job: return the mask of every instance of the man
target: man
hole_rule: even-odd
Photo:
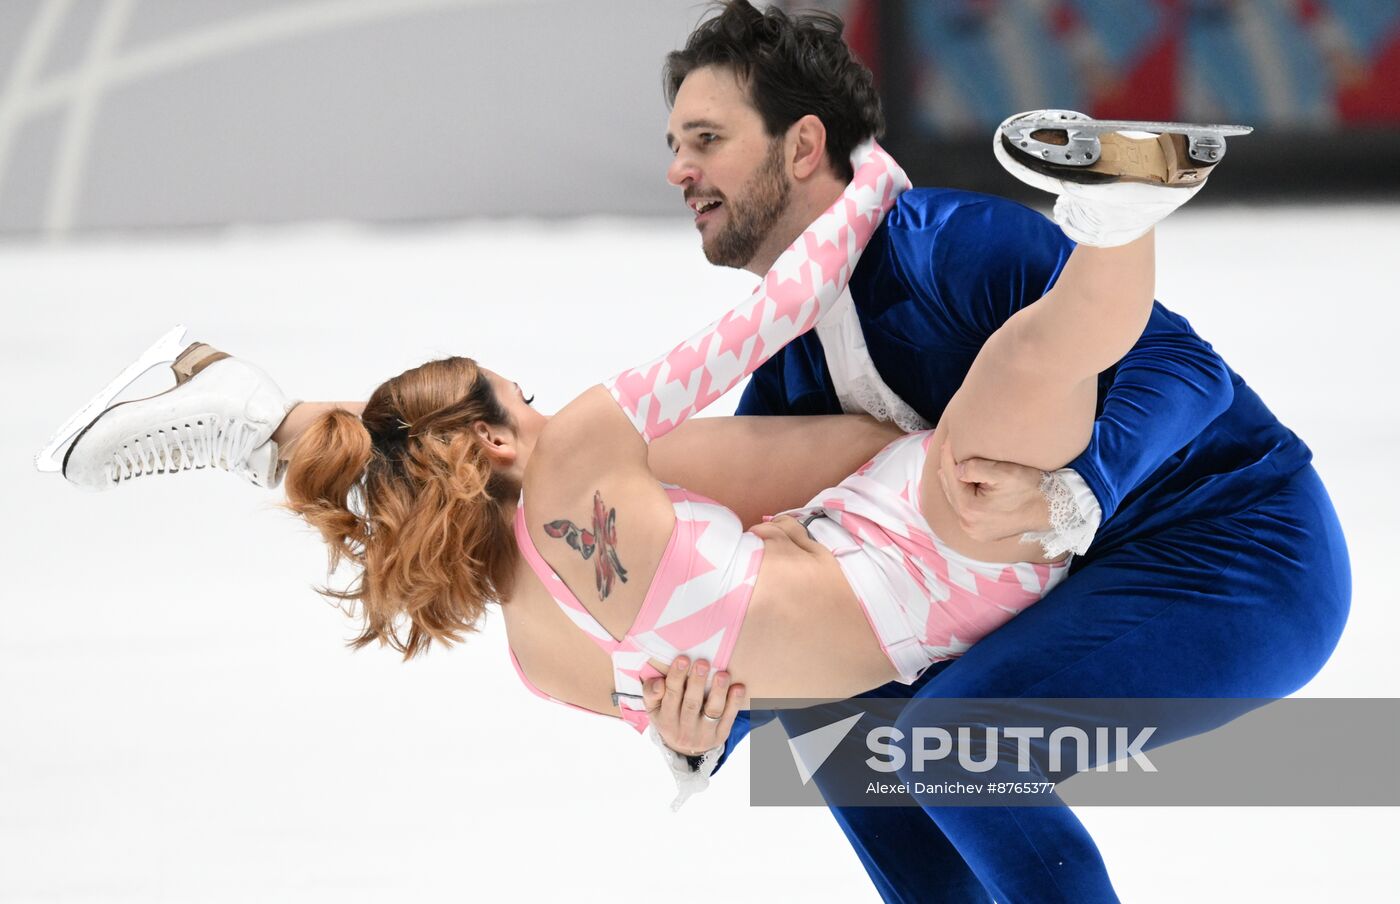
[[[913,686],[890,684],[871,695],[909,697],[1273,697],[1293,692],[1322,666],[1340,634],[1349,602],[1349,570],[1340,528],[1305,447],[1180,318],[1159,305],[1135,350],[1100,379],[1100,413],[1089,446],[1066,470],[1047,476],[1010,465],[968,461],[964,480],[946,487],[967,528],[993,538],[1036,530],[1046,544],[1083,553],[1063,586],[957,659],[931,667]],[[849,301],[816,329],[780,352],[757,372],[739,404],[740,414],[825,414],[864,409],[913,430],[935,422],[985,341],[1006,318],[1052,286],[1072,246],[1055,225],[1019,205],[962,191],[907,191],[876,233],[850,282]],[[840,40],[840,21],[825,15],[791,16],[730,0],[667,60],[671,180],[692,210],[709,261],[762,274],[788,243],[841,193],[852,147],[884,128],[871,78]],[[832,808],[886,901],[1115,900],[1102,860],[1080,823],[1067,808]],[[278,478],[277,450],[328,404],[292,407],[251,375],[237,416],[212,426],[196,452],[122,446],[122,436],[151,415],[139,407],[97,420],[73,445],[64,467],[70,479],[101,486],[144,471],[184,467],[190,454],[201,454],[269,486]],[[55,438],[54,450],[92,417],[87,408]],[[742,718],[726,741],[720,763],[750,726]],[[699,734],[666,739],[690,753]],[[220,363],[190,360],[191,369]]]
[[[1276,697],[1295,691],[1321,667],[1337,641],[1350,602],[1349,567],[1340,528],[1305,447],[1179,317],[1158,306],[1137,348],[1100,380],[1100,416],[1086,451],[1063,474],[1056,505],[1075,508],[1064,544],[1082,552],[1067,583],[958,658],[929,670],[911,689],[892,683],[869,696],[972,697]],[[850,283],[851,308],[785,348],[755,374],[738,407],[739,414],[814,414],[864,408],[913,428],[935,422],[985,340],[1010,314],[1051,287],[1071,245],[1051,223],[1017,205],[957,191],[907,191],[872,240]],[[790,16],[733,1],[696,30],[665,66],[674,159],[667,175],[694,209],[708,260],[762,274],[800,230],[839,195],[851,147],[883,128],[869,73],[840,45],[840,23],[823,16]],[[1112,900],[1114,894],[1094,845],[1068,808],[910,808],[832,808],[885,900]],[[1028,492],[1022,470],[975,461],[965,483],[947,488],[963,519],[991,537],[1048,529],[1045,501]],[[725,756],[748,728],[741,719],[727,741]]]

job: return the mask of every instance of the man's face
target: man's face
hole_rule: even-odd
[[[668,181],[684,190],[684,201],[692,208],[706,258],[713,264],[737,268],[747,267],[762,251],[789,204],[792,186],[784,167],[782,138],[770,139],[759,114],[750,103],[745,89],[727,68],[707,67],[692,71],[681,84],[668,123],[667,140],[675,155],[668,172]]]

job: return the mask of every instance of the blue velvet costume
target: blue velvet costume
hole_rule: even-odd
[[[1076,559],[1065,584],[955,660],[934,665],[912,686],[892,683],[865,696],[906,697],[1282,697],[1301,687],[1322,667],[1339,638],[1350,605],[1350,571],[1342,530],[1304,443],[1276,419],[1257,396],[1180,317],[1157,304],[1141,340],[1120,363],[1099,377],[1099,415],[1088,448],[1071,464],[1097,496],[1104,518],[1088,553]],[[1014,312],[1050,289],[1074,246],[1051,221],[1014,202],[955,190],[907,191],[874,236],[849,284],[871,358],[886,384],[928,421],[935,424],[986,339]],[[1067,807],[847,808],[832,810],[886,902],[1116,901],[1103,861],[1084,828]],[[809,331],[757,371],[739,404],[738,414],[829,414],[841,411],[817,334]],[[725,756],[752,726],[746,713],[734,727]],[[792,735],[803,731],[800,714],[783,714]],[[1216,726],[1199,725],[1177,732],[1177,738]]]

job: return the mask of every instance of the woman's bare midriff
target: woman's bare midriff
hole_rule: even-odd
[[[833,555],[807,538],[803,527],[793,518],[783,517],[754,529],[764,542],[764,558],[728,669],[732,682],[745,684],[748,698],[844,698],[884,684],[897,677]],[[524,672],[541,691],[561,700],[605,714],[617,715],[611,701],[613,678],[611,659],[568,619],[527,567],[517,575],[516,594],[501,608],[510,644]],[[653,665],[663,672],[669,664],[653,660]]]
[[[748,699],[844,698],[878,687],[899,676],[883,651],[858,599],[832,553],[809,538],[803,526],[792,517],[783,517],[753,529],[763,539],[765,552],[758,580],[729,666],[734,681],[746,685]]]

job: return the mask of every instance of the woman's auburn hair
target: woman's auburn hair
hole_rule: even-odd
[[[518,552],[507,513],[518,497],[519,485],[495,472],[474,430],[477,423],[514,428],[483,370],[470,358],[454,357],[425,363],[382,384],[372,394],[361,417],[339,408],[314,420],[293,444],[286,480],[287,507],[317,529],[328,546],[330,572],[345,558],[359,566],[361,572],[346,590],[318,588],[326,597],[358,602],[363,629],[349,644],[358,649],[376,640],[403,653],[405,660],[425,651],[434,640],[448,645],[477,630],[488,603],[507,598]]]

